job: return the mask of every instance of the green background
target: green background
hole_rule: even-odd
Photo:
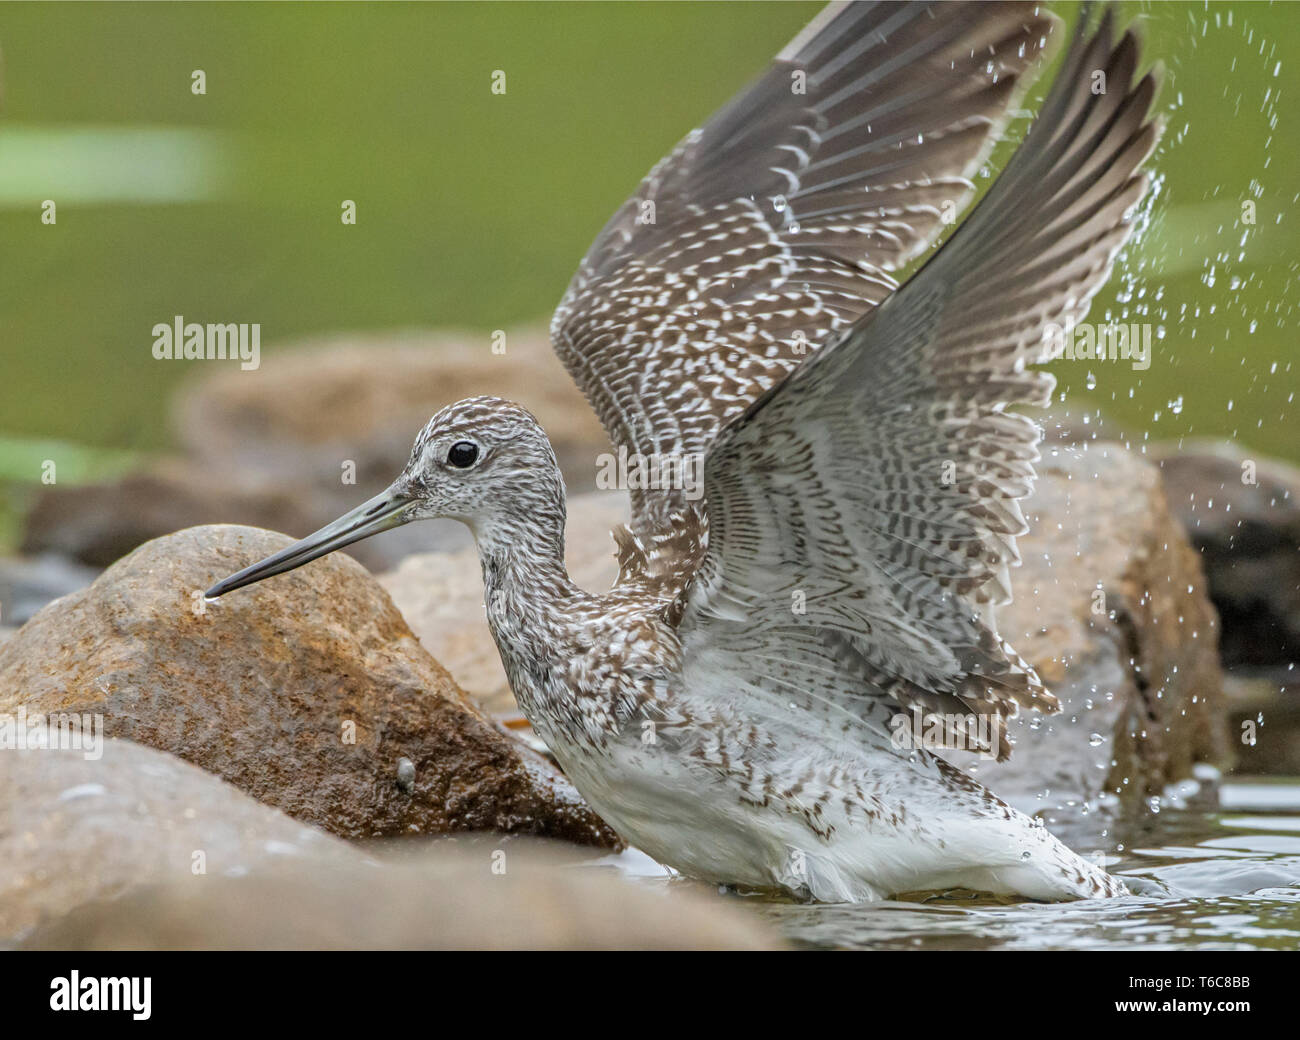
[[[0,350],[0,479],[36,480],[42,438],[99,448],[151,450],[167,446],[167,393],[189,366],[152,359],[150,328],[178,313],[197,321],[261,322],[264,358],[279,341],[314,331],[440,326],[490,330],[546,318],[594,233],[658,158],[762,68],[815,11],[816,4],[57,4],[0,5],[6,95],[0,131]],[[1190,434],[1235,436],[1258,451],[1300,459],[1294,400],[1295,206],[1300,188],[1300,137],[1294,52],[1300,10],[1290,4],[1125,4],[1167,70],[1161,99],[1168,127],[1155,162],[1159,184],[1149,223],[1092,313],[1155,322],[1165,330],[1148,372],[1119,363],[1058,362],[1066,402],[1112,415],[1139,440]],[[59,222],[42,226],[39,206],[56,184]],[[340,224],[342,199],[357,200],[358,225]],[[190,93],[193,69],[207,73],[207,96]],[[1246,198],[1258,205],[1254,229],[1239,223]],[[504,97],[488,90],[495,69],[508,74]],[[101,469],[105,456],[87,452],[86,474]],[[1073,5],[1048,5],[1070,19]]]

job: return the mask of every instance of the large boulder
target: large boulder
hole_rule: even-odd
[[[1300,470],[1279,460],[1266,458],[1230,442],[1194,440],[1152,448],[1162,472],[1168,505],[1200,555],[1209,585],[1209,592],[1222,620],[1221,647],[1224,665],[1284,673],[1300,659]]]
[[[257,802],[217,778],[174,757],[127,741],[109,740],[101,757],[87,759],[82,753],[37,750],[0,753],[0,914],[0,944],[47,949],[420,949],[761,948],[779,945],[779,939],[740,906],[688,885],[637,885],[593,864],[592,851],[505,837],[435,841],[395,856],[394,843],[374,843],[365,852]]]
[[[110,568],[88,588],[47,606],[0,649],[0,713],[101,715],[106,733],[172,752],[290,815],[347,838],[490,829],[614,846],[618,841],[550,764],[497,728],[475,708],[413,636],[388,596],[358,563],[338,554],[206,605],[201,593],[216,580],[289,544],[283,535],[248,528],[218,526],[190,529],[146,544]]]
[[[1101,441],[1078,446],[1046,445],[1037,488],[1024,507],[1032,531],[1018,541],[1024,563],[1012,572],[1015,601],[998,612],[998,628],[1036,668],[1062,703],[1062,713],[1048,717],[1027,713],[1009,723],[1017,746],[1009,761],[998,764],[956,752],[952,757],[1017,806],[1058,819],[1084,820],[1089,833],[1104,825],[1107,814],[1080,811],[1099,802],[1131,803],[1161,793],[1166,785],[1189,777],[1196,761],[1222,761],[1226,752],[1221,674],[1217,658],[1217,623],[1195,555],[1166,507],[1158,469],[1114,443]],[[483,615],[481,582],[473,552],[416,555],[380,578],[419,637],[470,693],[501,713],[516,711]],[[594,592],[609,587],[617,573],[608,528],[627,517],[627,500],[621,493],[597,492],[570,500],[566,558],[576,582]]]

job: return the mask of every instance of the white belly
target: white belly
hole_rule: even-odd
[[[884,750],[866,753],[860,779],[882,811],[872,817],[833,798],[822,815],[823,834],[811,829],[804,817],[770,801],[764,806],[743,800],[736,785],[662,747],[618,744],[608,759],[566,754],[554,746],[561,765],[593,808],[634,846],[686,875],[714,883],[781,891],[792,896],[830,902],[865,902],[904,892],[959,888],[1045,900],[1087,898],[1112,879],[1072,852],[1036,822],[1012,810],[1008,817],[982,812],[982,802],[941,787],[932,776],[911,769],[905,760]]]

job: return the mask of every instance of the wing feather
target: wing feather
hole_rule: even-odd
[[[931,246],[949,213],[966,204],[973,190],[970,179],[1002,126],[1022,75],[1044,48],[1055,19],[1029,4],[865,3],[829,6],[781,53],[766,73],[657,164],[597,237],[554,315],[551,332],[555,350],[596,410],[615,444],[641,454],[701,454],[720,429],[835,334],[866,314],[897,286],[889,274]],[[634,526],[646,537],[665,532],[682,503],[678,495],[633,492]]]
[[[846,681],[838,697],[885,696],[932,713],[1007,716],[1023,705],[1054,711],[1055,701],[993,627],[991,607],[1010,598],[1009,568],[1018,562],[1014,538],[1026,529],[1018,503],[1032,488],[1039,430],[1009,406],[1043,403],[1053,387],[1051,377],[1026,366],[1050,359],[1053,340],[1044,332],[1082,320],[1131,229],[1128,216],[1147,186],[1140,167],[1158,136],[1150,112],[1156,89],[1154,74],[1136,79],[1140,45],[1131,29],[1117,40],[1110,10],[1090,35],[1081,24],[1039,118],[1002,175],[953,236],[904,286],[725,427],[708,456],[704,475],[710,539],[680,625],[686,648],[733,641],[738,628],[806,643],[812,628]],[[1091,92],[1096,70],[1105,71],[1105,93]],[[803,592],[803,612],[791,611],[791,595]],[[996,750],[1010,751],[1003,731]]]

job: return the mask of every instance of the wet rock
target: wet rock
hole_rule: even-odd
[[[289,544],[286,537],[250,528],[215,526],[188,530],[150,542],[111,567],[87,589],[49,605],[0,650],[0,711],[99,713],[107,734],[171,751],[296,818],[349,838],[486,829],[535,834],[612,846],[617,841],[553,767],[485,720],[416,640],[384,591],[357,563],[339,554],[206,605],[201,594],[213,581]],[[408,758],[417,769],[411,793],[398,785],[400,759]]]
[[[1063,706],[1059,715],[1023,714],[1008,725],[1016,746],[1008,762],[992,763],[961,752],[951,757],[1016,806],[1078,825],[1084,807],[1101,801],[1116,809],[1161,794],[1166,785],[1190,777],[1197,761],[1221,762],[1227,754],[1224,699],[1217,650],[1217,619],[1206,593],[1198,558],[1168,511],[1157,468],[1112,442],[1097,442],[1086,446],[1045,448],[1036,490],[1024,509],[1031,531],[1017,541],[1023,562],[1012,574],[1014,602],[998,610],[998,629],[1034,666]],[[1101,829],[1109,813],[1093,813],[1075,831]]]
[[[421,642],[467,692],[491,712],[513,713],[517,710],[500,659],[486,623],[481,571],[473,545],[459,552],[422,554],[407,557],[397,568],[378,577]],[[570,497],[566,530],[566,561],[572,579],[581,587],[596,593],[610,588],[618,574],[610,530],[630,517],[629,499],[624,492],[598,491]]]
[[[1235,739],[1237,772],[1255,776],[1288,777],[1300,776],[1300,700],[1295,696],[1296,678],[1279,680],[1269,676],[1228,673],[1225,677],[1225,693],[1229,710],[1228,729]]]
[[[174,882],[183,885],[212,883],[221,877],[237,877],[279,860],[362,863],[365,857],[346,843],[261,804],[216,777],[173,756],[127,741],[109,740],[97,758],[80,751],[7,749],[0,754],[0,904],[0,944],[20,939],[32,929],[96,900],[111,900],[142,884]]]
[[[244,877],[219,877],[144,885],[113,901],[87,904],[34,932],[25,948],[118,950],[277,949],[767,949],[784,945],[745,905],[681,885],[652,887],[623,880],[612,870],[594,867],[565,851],[517,840],[498,846],[450,848],[446,841],[407,861],[376,866],[354,861],[296,860],[267,865]]]
[[[1231,668],[1270,669],[1281,673],[1300,659],[1300,470],[1278,460],[1262,457],[1230,442],[1190,441],[1175,445],[1156,445],[1151,452],[1159,461],[1170,508],[1201,556],[1211,596],[1222,621],[1221,650],[1224,664]]]

